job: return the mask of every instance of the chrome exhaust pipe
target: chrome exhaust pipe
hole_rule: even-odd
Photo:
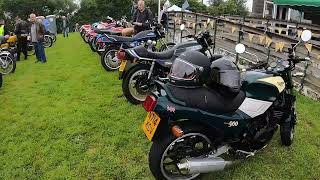
[[[231,165],[232,163],[233,165],[233,161],[226,161],[223,159],[219,157],[208,157],[204,158],[194,158],[186,159],[182,162],[177,164],[178,167],[181,173],[184,174],[188,175],[191,174],[203,173],[207,173],[211,172],[224,170],[226,167]]]

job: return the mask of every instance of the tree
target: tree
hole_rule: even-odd
[[[215,3],[210,6],[208,12],[212,15],[237,15],[246,16],[248,13],[248,11],[245,4],[246,2],[246,0],[230,0],[219,2],[215,0]]]

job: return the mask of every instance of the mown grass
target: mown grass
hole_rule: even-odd
[[[90,51],[89,47],[82,42],[79,34],[73,34],[67,39],[59,38],[56,45],[52,49],[47,49],[48,64],[33,63],[35,59],[19,62],[16,73],[5,77],[5,83],[0,92],[0,179],[153,179],[148,167],[147,157],[150,145],[140,129],[141,124],[144,120],[145,112],[140,106],[134,106],[130,104],[122,97],[121,82],[117,79],[118,73],[105,72],[101,66],[98,56]],[[298,102],[299,121],[294,145],[288,148],[280,146],[278,133],[269,146],[254,157],[235,166],[223,172],[214,173],[203,176],[204,179],[320,179],[320,103],[299,95]]]

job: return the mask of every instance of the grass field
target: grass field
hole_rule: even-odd
[[[117,79],[118,72],[111,73],[104,71],[101,65],[97,54],[91,52],[90,48],[83,42],[78,34],[72,34],[68,39],[58,38],[57,44],[52,49],[47,49],[48,64],[34,63],[34,59],[26,61],[18,62],[16,73],[4,78],[5,83],[0,92],[0,179],[153,179],[148,167],[147,155],[151,144],[147,141],[140,128],[145,116],[143,108],[129,104],[122,95],[121,82]],[[277,134],[270,145],[255,156],[223,172],[214,173],[203,176],[204,179],[320,179],[320,103],[299,95],[298,100],[298,109],[299,123],[297,127],[295,143],[292,147],[288,148],[280,146],[279,135]]]

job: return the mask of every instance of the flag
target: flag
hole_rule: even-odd
[[[189,9],[190,6],[189,5],[188,0],[185,0],[185,1],[182,6],[182,10],[184,11],[188,9]]]

